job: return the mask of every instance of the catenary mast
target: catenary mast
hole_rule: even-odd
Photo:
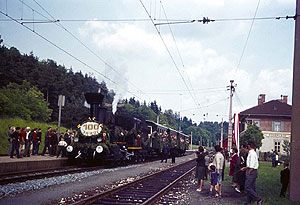
[[[299,158],[300,148],[300,123],[299,125],[300,119],[300,91],[299,93],[300,87],[300,23],[299,19],[300,11],[300,0],[297,0],[296,5],[295,33],[294,54],[293,79],[292,103],[292,120],[291,143],[291,147],[290,166],[291,170],[290,175],[290,199],[293,201],[300,201],[300,191],[299,186],[300,180],[300,176],[299,172],[300,168]]]

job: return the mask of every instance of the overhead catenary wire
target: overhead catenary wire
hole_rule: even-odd
[[[171,60],[173,63],[183,82],[186,87],[189,91],[190,95],[192,98],[197,107],[199,107],[199,106],[192,94],[188,86],[179,69],[172,55],[163,38],[160,32],[156,26],[147,9],[143,3],[142,0],[139,0],[141,4],[148,16],[151,20],[151,21],[157,32],[163,44],[166,49],[169,56],[170,56]]]
[[[258,0],[258,1],[254,15],[253,19],[252,20],[251,24],[246,40],[243,48],[242,53],[239,60],[237,65],[237,69],[239,69],[240,65],[246,49],[250,35],[254,24],[255,18],[257,14],[258,9],[260,4],[260,0]]]
[[[170,25],[171,24],[168,24],[169,29],[172,36],[172,38],[174,42],[176,49],[177,52],[181,62],[183,68],[186,66],[184,65],[182,57],[179,51],[179,50],[174,34],[172,29]],[[161,8],[162,8],[167,22],[169,23],[169,21],[167,16],[166,11],[163,5],[161,0],[160,0]]]
[[[36,35],[38,36],[47,42],[63,52],[77,61],[83,65],[89,68],[97,73],[114,84],[122,87],[123,86],[119,84],[113,80],[109,78],[91,66],[80,59],[64,49],[53,42],[36,31],[33,30],[29,27],[14,19],[14,18],[0,10],[0,14],[1,14],[11,19],[15,22],[26,28],[28,30],[32,32]],[[142,100],[141,98],[132,92],[128,90],[129,93],[138,98]]]
[[[152,20],[148,19],[138,19],[140,18],[132,19],[80,19],[57,19],[49,21],[47,20],[41,19],[37,19],[34,21],[31,20],[33,19],[16,18],[16,20],[23,21],[22,23],[45,23],[66,22],[114,22],[118,23],[137,22],[148,22]],[[192,20],[184,19],[168,19],[168,22],[162,22],[167,20],[165,19],[158,18],[152,21],[157,21],[160,23],[155,23],[156,26],[172,24],[181,24],[200,23],[198,22],[203,23],[205,24],[211,22],[220,22],[241,21],[252,21],[253,17],[249,17],[245,18],[228,18],[212,19],[204,18],[210,20],[209,22],[205,21],[202,20],[204,19],[190,19]],[[284,20],[292,19],[296,19],[297,15],[289,15],[285,16],[281,16],[263,17],[257,17],[253,19],[255,20],[279,20],[286,19]],[[9,19],[0,19],[0,21],[12,21]],[[25,2],[24,5],[26,5]],[[36,9],[35,12],[37,12]],[[41,15],[40,12],[39,15]]]
[[[244,106],[243,105],[241,101],[237,92],[235,92],[237,99],[238,104],[239,103],[241,109],[243,109]]]
[[[185,24],[196,23],[200,23],[207,24],[211,22],[222,22],[239,21],[243,21],[262,20],[278,20],[287,19],[285,20],[292,19],[296,20],[297,15],[288,15],[286,16],[281,16],[263,17],[258,17],[252,18],[254,17],[248,18],[225,18],[215,19],[211,19],[207,17],[203,17],[203,19],[181,20],[175,20],[167,22],[161,23],[157,23],[154,25],[159,26],[171,24]]]
[[[65,22],[114,22],[118,23],[137,22],[148,22],[151,20],[149,19],[95,19],[57,19],[49,21],[44,19],[36,19],[36,21],[33,21],[33,19],[17,18],[16,19],[16,20],[23,21],[23,23],[26,23],[27,21],[31,23],[46,23]],[[186,20],[175,19],[169,20],[170,24],[177,21],[180,22]],[[165,21],[167,20],[159,18],[154,21]],[[12,21],[9,19],[0,19],[0,21]]]
[[[61,23],[57,22],[56,24],[68,33],[77,41],[83,46],[90,52],[100,60],[106,66],[107,66],[115,72],[120,76],[126,80],[124,81],[126,81],[134,87],[141,93],[143,94],[145,93],[141,90],[134,84],[125,77],[123,77],[121,73],[118,71],[112,66],[108,63],[101,57],[90,48],[84,43],[75,35],[64,26]],[[55,20],[54,16],[49,13],[44,7],[35,0],[32,0],[45,12],[54,20]],[[49,20],[51,19],[46,18]]]
[[[23,17],[23,5],[24,5],[31,10],[33,10],[33,11],[46,19],[50,20],[48,19],[49,18],[45,16],[45,15],[38,11],[33,8],[22,0],[18,0],[22,5],[22,17]],[[34,23],[36,22],[32,21],[34,19],[31,19],[32,22],[30,23]],[[40,21],[42,22],[44,19],[42,20],[37,20]],[[20,19],[21,21],[24,19],[22,18]],[[14,19],[19,20],[15,18],[14,18]],[[55,22],[50,22],[53,23]],[[30,20],[29,18],[28,20]],[[22,23],[24,23],[23,21]]]
[[[174,42],[178,56],[179,56],[182,66],[183,70],[183,74],[184,73],[185,63],[184,65],[183,59],[178,47],[173,31],[170,24],[168,26]],[[163,5],[161,0],[160,1],[161,7],[163,11],[167,22],[169,22],[167,14],[165,9]],[[192,89],[193,89],[193,86],[189,77],[188,73],[186,73],[187,79]],[[197,102],[198,102],[197,96],[193,96],[195,97]]]

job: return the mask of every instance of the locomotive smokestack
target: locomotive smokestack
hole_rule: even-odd
[[[101,122],[102,124],[104,121],[105,116],[106,110],[105,111],[105,112],[100,112],[105,109],[104,106],[105,97],[107,93],[107,92],[104,91],[106,90],[100,89],[99,88],[98,93],[85,93],[85,98],[88,104],[90,104],[90,116],[91,118],[95,117],[96,120]],[[99,92],[100,90],[100,94]]]

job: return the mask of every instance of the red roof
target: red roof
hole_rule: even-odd
[[[240,115],[248,115],[246,116],[253,115],[257,116],[276,117],[286,117],[291,118],[292,112],[292,106],[288,104],[280,102],[279,100],[274,100],[258,105],[248,109],[241,112]]]

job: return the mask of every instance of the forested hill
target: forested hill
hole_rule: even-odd
[[[52,122],[54,121],[58,121],[58,96],[61,94],[66,96],[66,103],[62,113],[62,124],[67,127],[75,127],[80,122],[89,116],[89,110],[84,105],[85,100],[84,95],[85,92],[93,92],[97,91],[99,87],[106,88],[106,84],[104,82],[98,83],[96,79],[91,77],[86,74],[84,75],[80,72],[73,73],[72,69],[68,69],[63,66],[59,65],[53,60],[47,60],[39,61],[32,53],[29,55],[21,55],[19,51],[13,47],[9,49],[1,45],[0,52],[0,88],[3,88],[11,83],[22,84],[25,79],[32,86],[36,86],[44,95],[45,100],[52,112],[48,120]],[[113,91],[110,91],[107,99],[107,103],[111,103],[114,95]]]
[[[66,96],[66,103],[62,113],[62,125],[69,128],[74,128],[89,116],[89,110],[84,105],[85,100],[84,95],[85,92],[96,92],[99,87],[108,89],[104,81],[100,83],[94,78],[80,72],[75,72],[60,65],[51,59],[41,61],[31,53],[30,55],[21,55],[19,51],[14,47],[8,48],[4,46],[0,46],[0,115],[7,117],[20,117],[27,120],[43,121],[54,122],[58,121],[58,95],[62,94]],[[128,100],[124,98],[123,103],[124,106],[119,107],[117,112],[124,115],[145,118],[143,119],[155,121],[159,118],[159,123],[175,129],[181,129],[184,133],[189,134],[193,131],[193,144],[197,144],[201,138],[204,146],[216,144],[216,140],[220,138],[220,123],[214,122],[202,122],[199,124],[193,123],[192,120],[185,117],[181,117],[170,109],[163,111],[159,105],[154,101],[149,103],[136,101],[133,97]],[[114,91],[110,90],[105,102],[111,104],[115,95]],[[228,123],[224,123],[224,137],[226,138]],[[6,106],[10,101],[13,106]],[[33,96],[38,100],[30,100]],[[45,114],[38,116],[43,110]],[[14,95],[9,94],[14,92]]]

